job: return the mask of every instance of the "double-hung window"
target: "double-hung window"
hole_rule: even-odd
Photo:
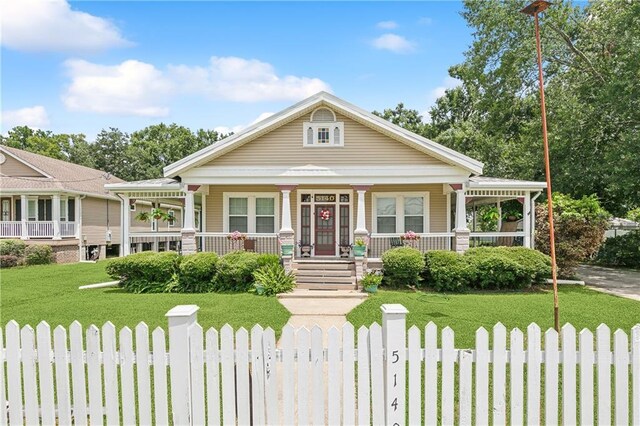
[[[278,226],[277,220],[278,214],[278,208],[279,193],[234,193],[232,194],[225,194],[224,200],[225,218],[225,232],[231,232],[238,231],[244,233],[272,234],[277,232]]]
[[[381,193],[373,193],[373,232],[381,234],[398,234],[410,231],[418,233],[424,233],[428,232],[428,217],[429,193],[407,193],[403,194]]]
[[[66,222],[68,219],[68,199],[64,198],[60,198],[60,221],[62,221]]]

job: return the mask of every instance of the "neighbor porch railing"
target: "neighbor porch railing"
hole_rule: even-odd
[[[249,245],[253,245],[253,251],[260,253],[264,253],[279,254],[279,244],[277,234],[245,234],[247,239],[252,242],[248,244],[242,241],[232,241],[227,238],[228,233],[208,233],[196,233],[196,239],[199,241],[200,251],[213,252],[222,255],[233,251],[247,249]]]
[[[72,237],[76,235],[76,223],[74,222],[60,222],[60,236],[63,237]]]
[[[27,236],[31,238],[54,238],[54,221],[26,221]],[[0,237],[5,237],[18,238],[22,237],[23,225],[21,221],[2,221],[0,224]],[[60,237],[76,237],[76,222],[68,222],[60,221]]]
[[[424,252],[431,250],[451,250],[453,246],[452,242],[454,235],[453,233],[425,233],[423,234],[418,234],[420,238],[417,240],[403,242],[400,237],[401,234],[374,234],[370,236],[368,257],[373,258],[380,258],[384,252],[390,249],[401,246],[408,245]]]
[[[0,224],[0,237],[14,237],[18,238],[22,236],[22,221],[2,221]]]
[[[470,247],[491,246],[523,246],[525,233],[522,231],[515,232],[470,232],[470,239],[469,243]]]

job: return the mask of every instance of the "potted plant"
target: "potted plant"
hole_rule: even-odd
[[[405,246],[414,247],[414,249],[417,245],[417,241],[420,239],[420,235],[411,230],[410,230],[401,235],[400,238]]]
[[[507,222],[514,222],[522,218],[522,213],[514,208],[503,213],[503,216]]]
[[[166,216],[164,212],[159,208],[154,208],[151,212],[150,214],[153,219],[157,220],[164,219],[166,220]]]
[[[340,257],[346,258],[349,257],[351,250],[351,245],[347,244],[345,245],[340,245]]]
[[[294,244],[288,244],[284,243],[284,241],[279,239],[280,246],[281,250],[281,255],[284,256],[292,256],[293,252]]]
[[[246,239],[246,235],[237,230],[236,230],[227,235],[227,238],[229,241],[232,249],[237,250],[241,250],[241,249],[244,245],[244,240]]]
[[[377,293],[378,287],[381,283],[383,277],[381,271],[377,270],[368,270],[363,276],[360,281],[364,291],[368,293]]]
[[[312,244],[303,244],[302,241],[299,241],[298,244],[300,251],[302,257],[310,257],[313,246]]]
[[[254,285],[255,289],[255,293],[258,295],[264,295],[265,291],[265,287],[262,283],[258,282],[255,282]]]
[[[141,211],[143,212],[138,213],[135,217],[136,220],[144,222],[149,222],[150,220],[150,213],[145,211]]]
[[[353,248],[354,254],[357,257],[361,257],[365,255],[367,247],[367,241],[365,238],[359,237],[355,239],[355,240]]]

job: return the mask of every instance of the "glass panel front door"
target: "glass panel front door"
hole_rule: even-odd
[[[333,205],[315,205],[315,255],[319,256],[324,255],[334,256],[336,253],[335,207],[334,205]]]

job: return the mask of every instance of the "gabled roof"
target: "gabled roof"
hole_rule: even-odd
[[[329,106],[360,123],[383,133],[407,145],[452,165],[460,167],[474,174],[482,174],[483,163],[405,129],[352,104],[326,92],[320,92],[251,126],[240,132],[202,149],[164,168],[165,177],[174,177],[193,167],[203,164],[228,152],[241,145],[281,126],[321,105]]]
[[[14,148],[0,145],[0,151],[7,155],[12,157],[44,175],[43,177],[32,177],[0,176],[0,190],[9,191],[35,192],[40,191],[65,192],[93,194],[105,197],[112,197],[104,187],[105,183],[117,183],[125,181],[106,172],[56,159]]]

